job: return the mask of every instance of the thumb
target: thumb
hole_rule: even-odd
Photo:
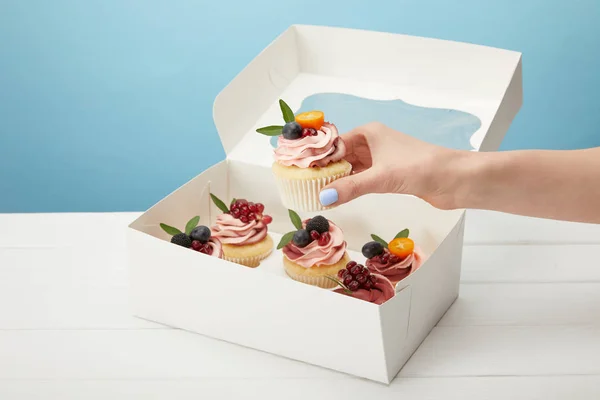
[[[352,175],[336,180],[324,188],[320,193],[319,197],[320,201],[323,206],[341,205],[361,196],[370,193],[380,192],[381,188],[378,181],[376,173],[372,169],[368,169],[360,173]]]

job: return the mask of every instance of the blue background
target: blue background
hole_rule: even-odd
[[[211,164],[225,157],[212,121],[212,102],[217,93],[264,47],[291,24],[300,23],[350,27],[402,33],[476,43],[521,51],[524,55],[525,104],[503,143],[503,149],[530,148],[568,149],[600,145],[600,3],[596,0],[388,0],[298,0],[206,1],[56,0],[50,1],[0,0],[0,212],[85,211],[114,211],[143,210]]]

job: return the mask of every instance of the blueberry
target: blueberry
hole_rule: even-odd
[[[311,238],[310,235],[307,230],[303,229],[296,231],[293,237],[293,241],[296,246],[301,247],[301,248],[306,246],[311,242]]]
[[[384,252],[384,248],[382,244],[376,241],[372,241],[367,243],[362,247],[362,254],[368,259],[375,257],[383,253]]]
[[[204,244],[204,243],[208,242],[211,236],[211,232],[209,228],[205,226],[199,226],[195,228],[191,232],[190,236],[192,240],[197,240],[202,243]]]
[[[282,130],[284,138],[286,139],[293,140],[298,139],[302,137],[302,127],[298,123],[294,121],[295,122],[289,122],[285,124]]]

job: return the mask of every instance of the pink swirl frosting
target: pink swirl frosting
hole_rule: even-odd
[[[253,221],[245,223],[229,214],[222,214],[217,217],[215,225],[212,228],[213,235],[225,244],[236,245],[247,245],[259,242],[265,238],[267,234],[267,226],[261,221]]]
[[[391,281],[394,285],[406,277],[420,267],[426,258],[420,248],[415,247],[413,253],[399,262],[395,263],[382,263],[379,259],[379,257],[374,257],[367,260],[365,264],[371,273],[383,275]],[[385,252],[389,253],[388,249],[384,249]]]
[[[395,294],[395,289],[391,282],[384,276],[376,274],[371,274],[377,277],[377,281],[369,290],[365,289],[359,289],[356,291],[349,293],[343,289],[336,289],[335,292],[345,294],[352,297],[380,305],[392,298]]]
[[[215,237],[211,237],[207,243],[211,249],[211,256],[219,258],[223,258],[223,250],[221,241],[217,238]]]
[[[314,240],[306,246],[302,248],[298,247],[292,242],[286,245],[282,250],[285,257],[302,267],[309,268],[320,265],[332,265],[340,261],[345,254],[347,245],[344,239],[341,229],[329,220],[329,233],[331,238],[325,246],[320,246],[317,240]],[[309,220],[305,220],[303,224],[304,228]]]
[[[278,143],[277,147],[274,151],[274,158],[276,162],[285,166],[296,166],[301,168],[316,167],[325,167],[330,163],[339,161],[346,155],[346,147],[344,142],[340,136],[335,125],[328,123],[324,123],[316,136],[307,136],[296,140],[286,139],[281,135],[278,139]]]

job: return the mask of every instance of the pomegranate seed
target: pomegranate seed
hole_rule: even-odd
[[[312,136],[311,135],[312,133],[309,128],[304,128],[302,131],[302,137]]]
[[[396,263],[400,262],[401,260],[400,258],[394,255],[392,255],[391,257],[390,255],[389,262],[393,264]]]
[[[271,223],[272,221],[272,217],[268,215],[264,215],[262,219],[263,223],[267,224],[267,225]]]
[[[237,202],[240,206],[243,205],[247,205],[248,203],[249,202],[245,199],[238,199]]]
[[[354,280],[347,285],[349,290],[354,291],[358,290],[360,286],[360,284],[355,280]]]
[[[241,221],[245,223],[248,223],[249,219],[248,221],[248,216],[246,215],[242,215],[240,218]]]
[[[343,278],[343,283],[346,285],[351,284],[349,283],[354,281],[352,275],[348,274]]]
[[[360,284],[364,284],[367,280],[367,278],[364,274],[360,273],[355,277],[356,281]]]
[[[236,208],[237,209],[233,209],[232,208],[231,213],[234,218],[239,218],[241,214],[240,210]]]
[[[388,263],[389,259],[389,253],[385,253],[381,255],[381,262],[384,263]]]
[[[369,280],[373,286],[374,285],[375,285],[377,281],[377,279],[375,275],[371,275],[369,276]]]
[[[357,265],[357,262],[353,261],[349,261],[351,262],[347,263],[346,267],[349,271],[353,266]]]
[[[330,235],[328,232],[324,232],[318,240],[318,244],[321,246],[326,246],[330,239]]]
[[[339,270],[337,274],[338,278],[343,279],[344,277],[344,272],[348,271],[344,269],[340,270]]]
[[[191,245],[193,249],[197,251],[201,248],[202,244],[197,240],[193,240]]]
[[[321,235],[316,231],[314,230],[310,232],[310,235],[313,240],[317,240],[319,239]]]
[[[318,135],[318,131],[314,129],[310,128],[312,129],[312,136],[316,136]]]
[[[250,211],[255,213],[257,212],[257,208],[255,204],[253,203],[249,203],[248,207]]]
[[[370,280],[367,280],[366,282],[362,284],[362,287],[367,290],[370,290],[372,286],[372,284]]]
[[[263,213],[265,206],[261,203],[257,203],[256,206],[258,213]]]
[[[362,272],[362,268],[358,265],[354,265],[350,270],[350,272],[354,277]]]
[[[249,207],[246,205],[242,205],[240,208],[240,210],[243,215],[247,215],[249,212]]]
[[[255,221],[256,220],[256,216],[254,212],[250,212],[248,215],[248,219],[251,221]]]

